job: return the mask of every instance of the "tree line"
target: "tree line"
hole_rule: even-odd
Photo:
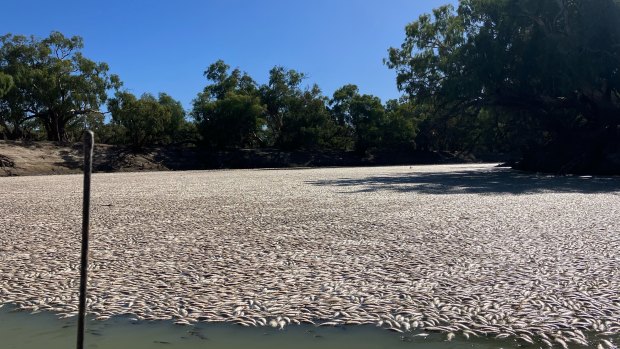
[[[219,60],[210,65],[204,73],[208,84],[196,96],[189,111],[167,94],[135,96],[124,89],[119,77],[110,73],[107,64],[94,62],[82,56],[83,40],[77,36],[69,38],[55,31],[46,39],[7,34],[0,38],[0,137],[7,139],[42,139],[65,142],[77,139],[84,128],[95,129],[101,142],[130,145],[136,148],[152,145],[191,142],[210,149],[274,147],[285,150],[299,149],[356,151],[363,153],[377,149],[407,151],[415,149],[503,153],[512,155],[521,168],[559,172],[620,172],[620,25],[620,1],[614,0],[461,0],[456,8],[448,4],[421,16],[405,27],[405,39],[401,47],[389,49],[384,63],[397,74],[396,84],[403,95],[399,100],[381,101],[377,96],[361,94],[356,85],[346,84],[327,97],[317,85],[307,86],[303,72],[276,66],[270,70],[268,83],[259,84],[248,74]],[[105,104],[109,118],[99,112]]]
[[[363,152],[372,148],[413,149],[416,130],[416,119],[407,102],[391,100],[384,103],[376,96],[361,94],[355,85],[346,85],[337,90],[331,98],[325,97],[317,85],[305,86],[306,74],[277,65],[269,71],[269,82],[260,85],[248,74],[219,60],[210,65],[204,73],[208,83],[193,101],[192,109],[186,113],[179,101],[165,93],[136,96],[124,89],[119,77],[109,73],[109,65],[92,61],[82,56],[83,40],[76,36],[68,38],[57,31],[44,39],[8,34],[0,37],[0,133],[3,139],[26,139],[65,142],[78,140],[84,128],[95,130],[99,142],[129,145],[137,149],[147,146],[191,142],[213,149],[273,147],[285,150],[355,150]],[[103,105],[108,111],[100,112]]]

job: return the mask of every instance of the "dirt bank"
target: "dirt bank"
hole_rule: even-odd
[[[270,168],[303,167],[320,167],[434,164],[475,162],[475,158],[443,152],[377,152],[362,156],[353,152],[301,151],[288,152],[275,149],[241,149],[222,151],[206,151],[195,147],[181,146],[152,147],[137,153],[126,147],[101,144],[97,144],[94,153],[94,172],[124,172],[182,170]],[[82,145],[78,143],[73,145],[61,145],[51,142],[26,142],[0,141],[0,176],[11,176],[65,174],[80,173],[82,160]]]

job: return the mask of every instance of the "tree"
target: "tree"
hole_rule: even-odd
[[[230,67],[221,60],[217,60],[203,73],[212,83],[206,86],[203,92],[199,94],[193,103],[192,115],[196,122],[204,143],[213,148],[252,147],[263,144],[264,140],[263,132],[265,125],[265,110],[258,97],[256,84],[250,76],[238,69],[234,69],[230,72]]]
[[[254,95],[257,91],[256,82],[246,73],[236,68],[229,73],[230,67],[223,60],[219,60],[210,65],[203,75],[213,83],[204,88],[203,94],[211,100],[223,99],[228,94],[232,92],[245,95]]]
[[[15,86],[0,99],[0,121],[6,133],[19,137],[23,123],[36,119],[46,131],[47,139],[53,141],[68,141],[67,125],[84,115],[98,111],[99,107],[107,98],[106,90],[120,87],[120,81],[117,76],[107,74],[109,69],[107,64],[94,62],[84,57],[80,51],[83,47],[83,39],[77,36],[69,38],[58,32],[52,32],[49,37],[41,40],[35,38],[9,34],[0,37],[0,73],[11,75]]]
[[[282,115],[282,124],[278,141],[278,145],[282,148],[292,150],[302,149],[311,150],[331,148],[339,147],[333,143],[336,131],[336,125],[332,120],[326,105],[326,100],[318,86],[314,85],[313,87],[291,97],[287,99],[285,106],[286,110]]]
[[[382,129],[385,119],[385,109],[382,104],[380,98],[370,95],[356,95],[352,98],[349,111],[355,134],[355,146],[356,150],[363,153],[371,149],[380,147],[383,141],[383,134]]]
[[[268,83],[260,87],[259,92],[262,102],[266,105],[267,115],[267,126],[268,144],[285,149],[292,150],[300,149],[343,148],[343,143],[340,138],[340,130],[332,118],[327,107],[328,100],[322,94],[321,89],[315,84],[302,89],[302,84],[307,75],[292,69],[276,66],[270,70]]]
[[[355,149],[362,153],[372,149],[409,150],[413,149],[417,126],[413,105],[406,102],[402,103],[396,100],[389,100],[384,107],[379,97],[368,95],[360,95],[357,85],[345,85],[335,91],[330,103],[333,120],[354,140]]]
[[[0,98],[1,98],[6,94],[13,88],[14,84],[13,80],[11,76],[0,72]]]
[[[181,103],[165,93],[160,93],[158,97],[158,103],[165,111],[166,116],[163,128],[163,134],[160,142],[167,144],[180,141],[186,141],[188,136],[186,133],[187,129],[186,113]]]
[[[0,72],[0,109],[2,105],[1,98],[5,95],[12,89],[14,85],[13,80],[11,76]],[[0,134],[6,137],[6,133],[7,129],[5,120],[2,117],[3,114],[0,110]]]
[[[291,69],[286,69],[280,66],[276,66],[271,69],[269,73],[269,80],[267,84],[261,86],[259,91],[262,102],[265,104],[267,113],[267,127],[269,134],[269,143],[278,146],[283,142],[282,128],[284,127],[285,119],[290,116],[290,106],[293,100],[300,99],[303,92],[301,88],[301,84],[306,77],[306,75]]]
[[[140,149],[147,145],[162,144],[170,143],[174,138],[175,133],[179,130],[184,120],[184,112],[180,103],[164,93],[160,93],[158,100],[153,95],[147,94],[143,94],[139,99],[129,92],[119,92],[116,93],[114,98],[108,101],[108,108],[112,116],[112,124],[120,126],[116,131],[121,133],[123,142],[131,145],[136,150]]]
[[[354,97],[359,96],[359,90],[357,86],[353,84],[348,84],[341,87],[335,91],[332,98],[329,103],[334,120],[341,126],[352,126],[352,118],[350,114],[350,106],[352,101]]]
[[[386,149],[399,150],[413,150],[415,146],[414,138],[415,140],[418,130],[418,121],[415,115],[415,107],[407,101],[392,100],[388,100],[385,105],[385,119],[382,127],[383,131],[382,142],[381,146]]]
[[[193,115],[198,123],[199,130],[205,143],[210,147],[219,149],[232,148],[239,148],[254,147],[260,144],[260,138],[258,134],[264,124],[264,115],[265,111],[258,98],[253,96],[233,93],[228,93],[224,98],[214,101],[205,101],[199,100],[194,103]]]
[[[388,66],[396,70],[398,87],[407,94],[422,113],[421,117],[446,125],[450,119],[484,121],[483,128],[494,131],[498,141],[523,151],[524,161],[533,154],[545,153],[545,159],[539,159],[530,164],[534,168],[561,171],[580,171],[598,166],[593,161],[619,149],[620,99],[620,22],[620,4],[613,0],[568,0],[548,1],[526,0],[461,0],[457,10],[450,6],[443,6],[433,11],[433,15],[424,15],[406,27],[406,38],[401,47],[389,49]],[[490,138],[481,134],[476,139]]]
[[[82,139],[83,135],[83,131],[87,129],[93,131],[96,136],[97,143],[108,143],[109,139],[109,131],[110,127],[105,123],[105,114],[98,112],[85,114],[78,118],[76,118],[69,122],[66,127],[67,139],[69,141],[78,141]]]

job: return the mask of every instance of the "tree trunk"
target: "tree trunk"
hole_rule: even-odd
[[[43,122],[46,130],[47,140],[57,142],[64,143],[68,142],[68,136],[66,132],[66,123],[63,118],[59,115],[55,113],[50,112],[43,116]]]

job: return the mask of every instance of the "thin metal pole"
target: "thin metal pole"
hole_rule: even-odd
[[[80,288],[79,301],[78,320],[77,349],[84,349],[84,324],[86,308],[87,277],[89,226],[90,200],[92,164],[94,141],[94,133],[87,129],[84,133],[84,182],[83,205],[82,237],[81,252],[80,279]]]

